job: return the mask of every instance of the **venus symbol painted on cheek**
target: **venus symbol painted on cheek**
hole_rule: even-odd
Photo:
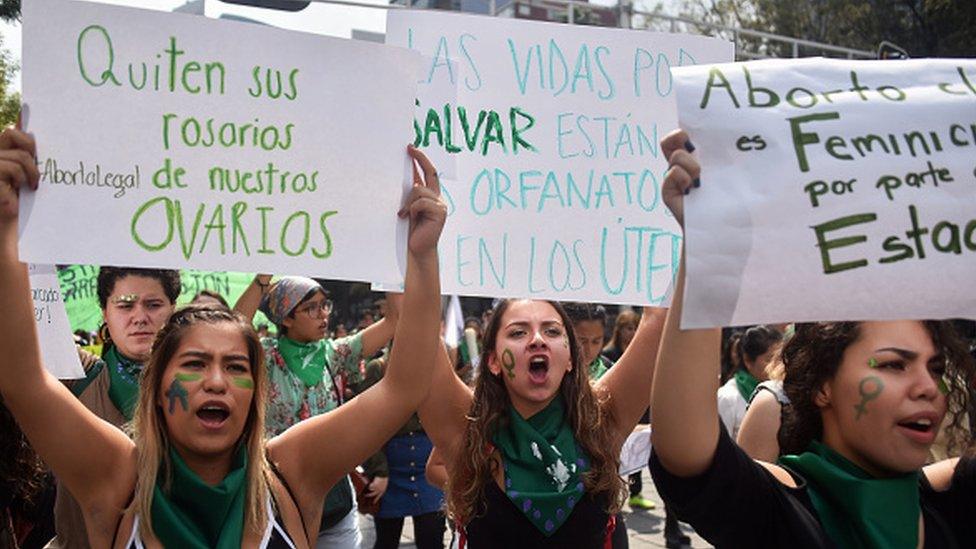
[[[515,369],[515,359],[513,354],[510,349],[505,349],[502,354],[502,364],[507,372],[509,379],[515,379],[514,367]]]
[[[178,378],[175,377],[169,388],[165,393],[165,395],[169,400],[169,413],[174,415],[176,400],[178,399],[184,411],[188,411],[188,401],[187,399],[188,393],[186,389]]]
[[[867,402],[877,398],[882,392],[884,385],[880,378],[876,376],[867,376],[860,381],[859,386],[859,392],[862,399],[860,404],[854,406],[856,412],[855,420],[859,420],[862,415],[867,413],[866,406]]]

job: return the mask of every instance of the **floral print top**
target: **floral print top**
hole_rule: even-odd
[[[269,437],[276,436],[295,424],[308,418],[328,412],[338,407],[341,401],[337,384],[340,376],[344,375],[347,383],[359,383],[365,375],[360,368],[362,356],[362,333],[338,339],[322,339],[317,344],[324,346],[326,363],[321,382],[309,387],[290,370],[279,351],[277,338],[266,338],[262,340],[266,355],[266,362],[269,374],[269,391],[266,415],[266,432]]]

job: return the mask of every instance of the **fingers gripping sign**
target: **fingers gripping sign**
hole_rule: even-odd
[[[7,128],[0,136],[0,218],[3,222],[16,221],[18,213],[20,190],[26,187],[36,191],[40,177],[36,162],[36,147],[34,138],[30,135],[14,128]]]
[[[447,215],[447,207],[441,197],[439,181],[436,168],[420,150],[410,146],[407,151],[412,160],[413,172],[413,187],[398,215],[410,218],[410,227],[408,241],[408,248],[411,253],[418,254],[434,252]]]
[[[677,221],[683,226],[683,196],[688,194],[692,188],[700,186],[700,166],[697,160],[692,154],[695,149],[684,130],[675,130],[668,134],[661,142],[661,148],[670,165],[662,188],[662,197]]]

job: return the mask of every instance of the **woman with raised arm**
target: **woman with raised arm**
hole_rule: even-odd
[[[0,296],[0,330],[10,335],[1,349],[5,358],[0,383],[0,392],[36,450],[79,501],[84,512],[90,543],[98,547],[308,547],[315,543],[325,493],[338,479],[382,445],[406,420],[428,392],[439,330],[439,287],[436,246],[446,215],[433,165],[412,147],[408,152],[423,169],[424,178],[415,170],[415,185],[400,215],[411,219],[403,316],[411,321],[399,324],[387,374],[379,383],[337,411],[310,419],[265,443],[264,410],[268,380],[261,347],[249,323],[227,309],[194,305],[176,312],[160,330],[144,372],[130,438],[86,409],[42,366],[32,315],[27,272],[17,255],[18,194],[36,189],[38,179],[33,138],[14,129],[0,134],[0,286],[6,290]]]
[[[647,407],[653,368],[665,310],[647,308],[633,341],[619,363],[592,385],[570,320],[559,303],[534,300],[504,300],[497,305],[487,326],[481,357],[482,372],[471,391],[453,373],[445,350],[439,354],[432,384],[437,387],[419,409],[420,419],[446,465],[449,477],[446,493],[448,513],[459,526],[462,542],[473,549],[505,547],[547,547],[602,548],[608,544],[615,527],[613,516],[620,510],[626,490],[618,471],[621,446]]]
[[[967,408],[976,372],[971,358],[964,352],[949,323],[930,321],[800,323],[781,353],[786,372],[785,390],[792,403],[786,422],[788,444],[778,465],[755,462],[734,443],[719,419],[715,393],[718,387],[719,330],[679,330],[684,278],[683,266],[663,337],[651,401],[654,423],[651,470],[660,495],[711,544],[720,547],[976,547],[971,521],[976,514],[976,462],[969,459],[943,462],[921,470],[947,409],[954,413]],[[670,133],[661,144],[671,166],[661,193],[679,223],[683,218],[683,196],[698,186],[699,169],[684,131]]]

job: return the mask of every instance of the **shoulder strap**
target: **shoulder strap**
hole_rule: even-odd
[[[308,531],[303,515],[292,490],[287,482],[273,461],[269,456],[265,456],[272,472],[285,489],[288,495],[299,514],[299,518],[304,532]]]

